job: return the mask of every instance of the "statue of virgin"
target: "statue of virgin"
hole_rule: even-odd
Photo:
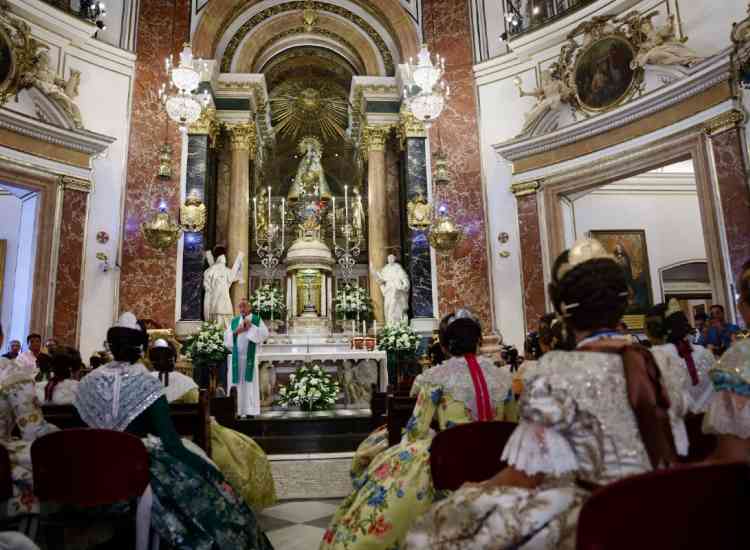
[[[332,195],[324,173],[321,160],[322,152],[322,146],[319,140],[312,136],[307,136],[300,141],[298,148],[299,152],[304,155],[300,163],[293,183],[286,198],[291,202],[295,201],[306,195],[325,200],[329,200]]]

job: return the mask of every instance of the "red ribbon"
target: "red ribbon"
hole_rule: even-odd
[[[682,340],[675,344],[675,345],[681,358],[685,360],[692,384],[694,386],[699,384],[699,378],[696,366],[692,354],[692,348],[690,344],[687,340]]]
[[[478,421],[492,421],[494,417],[493,410],[486,381],[483,373],[474,354],[466,354],[465,357],[468,365],[475,391],[475,398],[476,398]]]

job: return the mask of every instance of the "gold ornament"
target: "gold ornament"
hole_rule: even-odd
[[[141,227],[145,240],[153,247],[160,250],[165,250],[177,241],[180,236],[182,231],[178,224],[173,223],[165,209],[160,209],[150,222],[144,222]]]
[[[295,79],[283,82],[276,87],[272,96],[269,100],[272,116],[272,123],[275,130],[292,138],[306,133],[319,135],[326,141],[345,137],[348,120],[348,101],[344,90],[334,83],[323,79],[307,80]]]
[[[170,144],[165,143],[160,149],[159,156],[159,161],[158,178],[165,180],[171,179],[172,175],[172,149]]]
[[[184,203],[180,208],[180,225],[185,232],[200,232],[204,229],[206,222],[206,207],[195,190],[189,194]]]
[[[580,264],[596,259],[610,259],[615,261],[614,256],[607,251],[600,241],[593,239],[584,239],[575,243],[568,253],[568,261],[559,267],[557,273],[557,281],[561,280],[567,273]]]
[[[0,4],[0,107],[11,97],[17,95],[20,91],[32,87],[38,75],[37,70],[45,51],[48,47],[32,37],[29,25],[20,19],[10,16],[8,4],[3,0]]]
[[[312,31],[318,21],[319,17],[317,11],[314,9],[313,4],[310,0],[305,0],[302,18],[305,30],[308,32]]]
[[[410,200],[407,204],[408,222],[409,228],[415,230],[425,230],[430,227],[432,216],[431,206],[420,191],[414,199]]]
[[[444,212],[440,212],[437,218],[430,229],[429,242],[439,255],[444,256],[449,256],[456,247],[462,238],[462,229]]]
[[[433,181],[437,184],[445,184],[450,182],[450,174],[448,168],[448,164],[447,159],[444,154],[440,153],[435,153],[435,172],[433,177]]]

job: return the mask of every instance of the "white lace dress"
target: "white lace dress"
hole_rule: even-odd
[[[509,548],[540,549],[575,548],[575,533],[577,516],[586,494],[572,482],[575,478],[597,484],[604,484],[632,475],[650,471],[651,466],[629,401],[621,356],[614,354],[587,352],[551,352],[544,355],[537,365],[525,371],[524,392],[520,404],[520,423],[505,447],[502,458],[516,469],[530,475],[545,474],[546,483],[534,490],[509,487],[486,488],[477,486],[463,488],[437,504],[416,524],[407,537],[405,548],[425,550],[505,549]]]
[[[674,360],[678,361],[687,375],[685,378],[686,385],[685,392],[688,399],[688,411],[694,414],[698,414],[705,413],[709,403],[714,393],[713,385],[708,372],[716,366],[716,361],[713,354],[707,349],[701,346],[693,345],[692,357],[697,371],[698,379],[698,384],[693,384],[689,374],[687,363],[679,354],[677,348],[674,344],[665,344],[660,346],[655,346],[652,350],[653,353],[663,352],[670,355]]]
[[[715,369],[711,371],[710,376],[715,388],[715,392],[709,404],[704,420],[703,428],[704,432],[720,435],[729,435],[744,439],[750,439],[750,338],[735,343],[722,357]]]

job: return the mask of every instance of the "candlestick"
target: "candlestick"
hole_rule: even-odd
[[[336,208],[335,203],[336,205],[336,200],[335,195],[332,199],[333,221],[332,219],[333,233],[333,245],[335,249],[336,235]]]
[[[285,227],[285,198],[282,198],[281,207],[281,246],[282,254],[284,249]]]
[[[344,218],[345,226],[345,233],[348,238],[348,233],[346,229],[346,225],[348,224],[348,185],[345,185],[345,220]]]
[[[366,320],[362,320],[362,332],[363,336],[367,337],[366,324]]]
[[[377,334],[377,322],[378,321],[374,320],[373,325],[373,334],[376,338]]]
[[[355,325],[355,320],[352,320],[352,335],[354,336],[356,332]]]
[[[268,199],[268,212],[267,225],[267,229],[269,244],[270,246],[271,234],[271,187],[269,186],[267,187]]]

